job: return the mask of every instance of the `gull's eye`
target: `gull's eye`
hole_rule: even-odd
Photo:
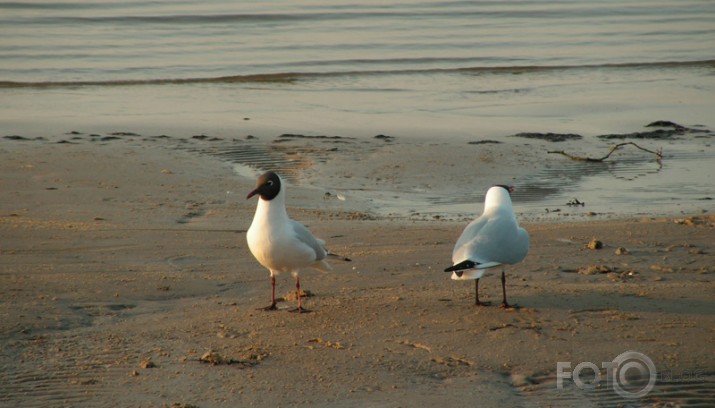
[[[266,185],[273,186],[274,183],[273,180],[269,180],[265,183],[268,184]]]

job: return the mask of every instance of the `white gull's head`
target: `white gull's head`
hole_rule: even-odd
[[[500,185],[495,185],[488,190],[485,199],[484,211],[486,212],[498,209],[507,210],[505,209],[512,210],[511,192],[515,191],[514,186]]]

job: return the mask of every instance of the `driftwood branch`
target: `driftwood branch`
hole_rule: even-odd
[[[563,150],[559,151],[548,151],[549,154],[560,154],[565,156],[573,160],[579,161],[594,162],[602,162],[606,160],[616,151],[627,145],[632,145],[639,149],[655,155],[657,160],[660,164],[662,157],[662,150],[654,151],[644,148],[640,146],[633,142],[623,142],[615,145],[611,147],[608,153],[604,156],[599,158],[585,157],[581,156],[577,156],[567,153]]]

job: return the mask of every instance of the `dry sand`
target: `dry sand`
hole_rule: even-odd
[[[331,250],[354,258],[352,263],[333,262],[335,273],[305,272],[300,283],[313,294],[304,303],[313,313],[298,315],[286,311],[294,302],[280,301],[277,313],[256,311],[270,301],[269,275],[249,254],[244,238],[256,204],[244,198],[254,181],[236,176],[231,167],[221,161],[186,152],[126,144],[102,146],[5,142],[0,147],[0,406],[174,407],[273,406],[607,406],[625,403],[607,387],[585,394],[571,386],[559,392],[554,381],[558,361],[606,363],[629,349],[647,354],[658,368],[659,384],[647,397],[631,403],[638,405],[715,403],[715,283],[715,218],[698,213],[691,217],[532,224],[524,225],[531,235],[531,251],[523,263],[506,269],[510,301],[522,306],[514,310],[499,309],[500,289],[496,271],[482,279],[481,296],[495,306],[475,308],[472,282],[452,282],[442,270],[449,265],[453,243],[465,225],[463,220],[372,219],[321,204],[323,192],[293,186],[288,192],[289,213],[329,243]],[[277,292],[288,294],[294,285],[290,276],[279,276]],[[603,241],[603,249],[586,248],[593,238]]]

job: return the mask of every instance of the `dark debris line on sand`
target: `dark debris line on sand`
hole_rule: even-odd
[[[504,143],[500,141],[486,139],[486,140],[471,141],[467,143],[473,145],[488,144],[500,144]]]
[[[539,139],[548,141],[553,142],[561,142],[569,140],[579,140],[583,138],[583,136],[576,134],[566,133],[568,134],[554,133],[522,132],[511,136],[514,137],[519,137],[533,139]]]
[[[712,132],[707,129],[690,128],[668,121],[656,121],[644,126],[650,128],[660,128],[654,130],[642,132],[635,132],[623,134],[611,134],[597,136],[602,139],[670,139],[677,136],[692,135],[711,136]]]
[[[40,137],[39,137],[32,139],[23,136],[17,135],[7,135],[3,138],[6,139],[16,141],[28,141],[37,140],[41,141],[45,140],[44,138]]]
[[[708,129],[702,128],[698,126],[694,127],[686,127],[670,121],[658,120],[643,126],[647,128],[659,128],[657,129],[641,132],[635,132],[619,134],[608,134],[596,136],[601,139],[652,139],[661,140],[674,138],[678,136],[693,135],[698,135],[698,137],[707,137],[712,136],[712,132]],[[512,135],[512,137],[517,137],[546,140],[552,142],[561,142],[571,140],[579,140],[583,138],[583,135],[568,133],[554,133],[525,132]]]

